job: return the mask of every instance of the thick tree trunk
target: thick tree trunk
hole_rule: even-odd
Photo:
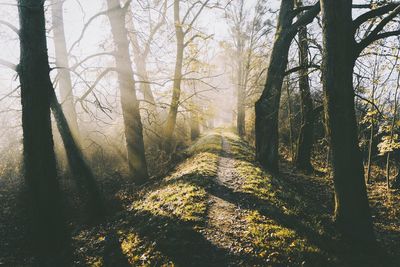
[[[301,98],[301,126],[299,135],[295,160],[295,166],[300,170],[308,172],[312,172],[313,168],[311,162],[311,156],[313,144],[314,124],[315,117],[314,114],[313,100],[312,100],[309,82],[308,69],[302,68],[299,72],[299,86]],[[299,62],[300,66],[306,66],[309,64],[308,59],[308,46],[307,27],[305,26],[299,29],[298,37],[299,39]]]
[[[288,61],[288,56],[290,45],[295,33],[291,29],[292,21],[293,17],[292,13],[294,4],[293,1],[281,1],[281,4],[275,40],[271,53],[265,86],[262,94],[260,98],[256,103],[255,109],[256,115],[255,123],[256,135],[256,158],[264,168],[272,172],[279,172],[278,145],[278,119],[282,85]]]
[[[107,0],[108,8],[109,10],[108,15],[110,23],[116,51],[115,59],[121,96],[121,103],[125,129],[125,135],[127,147],[127,154],[130,173],[136,183],[142,183],[148,179],[147,162],[146,164],[143,136],[143,130],[139,108],[139,103],[136,95],[134,75],[129,49],[128,34],[125,23],[125,16],[126,12],[120,5],[119,0]]]
[[[67,230],[63,220],[62,207],[56,169],[56,163],[53,145],[50,114],[50,90],[52,86],[49,74],[50,70],[48,60],[46,38],[44,10],[42,1],[26,0],[19,0],[18,5],[20,25],[20,62],[18,69],[21,87],[22,118],[24,154],[24,174],[28,192],[29,207],[28,212],[32,222],[31,227],[34,245],[39,261],[39,266],[56,266],[62,263],[59,258],[67,239]]]
[[[74,102],[74,97],[72,87],[72,83],[71,76],[69,68],[68,53],[66,43],[64,28],[63,9],[63,5],[64,1],[56,0],[52,0],[51,4],[52,22],[52,27],[54,35],[53,39],[55,48],[56,62],[57,67],[59,67],[58,72],[58,81],[62,106],[63,110],[69,126],[73,135],[78,142],[79,140],[79,131],[76,112]]]
[[[165,128],[164,139],[165,137],[165,147],[167,151],[170,151],[172,147],[172,140],[177,118],[178,111],[181,92],[182,69],[183,65],[184,47],[184,33],[182,27],[180,23],[180,0],[174,0],[174,18],[175,24],[176,40],[177,50],[175,68],[173,85],[172,98],[170,107]]]
[[[359,245],[370,244],[375,241],[373,230],[366,189],[362,159],[358,144],[357,124],[355,114],[353,80],[353,70],[355,62],[355,42],[350,25],[352,25],[352,1],[346,0],[321,0],[323,15],[323,33],[324,49],[322,70],[323,74],[323,83],[325,98],[325,113],[329,132],[332,155],[333,173],[335,196],[335,220],[339,229],[346,237],[358,242]]]

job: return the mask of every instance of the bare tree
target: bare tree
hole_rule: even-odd
[[[295,162],[295,166],[299,169],[309,172],[313,170],[311,163],[311,155],[313,143],[314,125],[315,116],[314,111],[313,101],[311,94],[308,71],[307,66],[309,65],[308,54],[309,52],[308,45],[307,26],[305,25],[300,27],[298,32],[299,54],[299,66],[302,66],[299,70],[299,85],[301,105],[301,126],[298,138]],[[301,8],[303,6],[302,1],[297,1],[297,8]]]
[[[64,27],[63,0],[52,0],[51,3],[52,25],[54,45],[55,48],[56,62],[58,74],[58,82],[60,93],[60,100],[62,104],[64,113],[66,117],[67,121],[72,133],[77,140],[79,140],[79,131],[75,106],[71,75],[69,67],[68,52],[66,42]]]
[[[352,1],[345,0],[333,1],[326,1],[322,0],[324,40],[324,61],[322,69],[325,98],[325,112],[331,145],[333,172],[333,178],[335,186],[335,222],[344,235],[356,241],[371,244],[375,240],[364,179],[364,173],[361,154],[358,145],[357,126],[354,105],[353,72],[353,68],[355,63],[354,50],[350,49],[353,45],[354,39],[350,25],[352,24]]]
[[[267,73],[267,77],[264,89],[255,107],[256,117],[255,128],[256,126],[256,157],[263,167],[272,172],[279,172],[278,141],[278,119],[282,85],[284,78],[288,62],[288,55],[291,43],[297,32],[300,27],[310,23],[319,12],[320,8],[319,3],[315,4],[293,22],[294,6],[294,1],[287,1],[283,0],[281,3],[275,39],[272,49]]]
[[[21,87],[22,119],[23,134],[25,179],[28,187],[29,203],[29,214],[32,221],[32,232],[35,243],[34,247],[39,259],[38,265],[57,265],[61,262],[61,257],[67,238],[67,233],[63,218],[63,212],[60,196],[60,192],[58,183],[51,125],[50,110],[52,84],[49,75],[49,67],[47,51],[44,8],[43,1],[19,0],[18,4],[20,27],[19,33],[21,54],[18,69]]]
[[[143,130],[139,108],[139,103],[136,94],[134,75],[129,49],[128,32],[125,24],[125,20],[128,3],[123,7],[118,0],[107,0],[108,10],[107,15],[111,25],[111,29],[115,46],[115,61],[121,95],[121,103],[125,129],[125,134],[127,149],[129,170],[132,177],[136,183],[144,183],[148,178],[148,173],[144,147],[143,134]]]
[[[192,34],[192,36],[188,38],[187,37],[193,30],[194,25],[200,15],[204,9],[210,2],[210,0],[201,1],[197,1],[191,6],[187,10],[185,14],[182,18],[180,13],[182,1],[180,0],[174,0],[174,17],[176,41],[176,56],[174,76],[171,102],[168,114],[166,125],[164,130],[165,148],[167,151],[171,151],[172,147],[172,140],[174,131],[176,124],[181,94],[181,87],[183,74],[182,72],[185,48],[197,38],[201,38],[202,34]]]

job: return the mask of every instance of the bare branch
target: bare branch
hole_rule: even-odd
[[[6,21],[0,20],[0,24],[3,25],[7,26],[10,29],[14,32],[19,36],[19,30],[16,28],[18,27],[16,27],[10,23]]]
[[[391,3],[374,9],[361,15],[354,20],[353,23],[354,32],[364,23],[370,19],[380,16],[381,16],[393,10],[398,6],[399,6],[399,3]]]
[[[95,88],[100,81],[110,72],[115,71],[117,71],[116,68],[107,68],[99,75],[95,81],[92,86],[90,86],[88,90],[77,100],[81,101],[84,100]]]
[[[79,37],[71,46],[68,52],[70,54],[71,52],[78,43],[82,40],[87,29],[94,20],[99,17],[103,15],[105,15],[111,10],[105,10],[107,11],[103,11],[96,14],[89,19],[88,22],[85,23],[82,29],[81,33]]]
[[[195,15],[192,20],[188,25],[188,27],[184,33],[185,36],[189,31],[190,31],[197,19],[200,15],[203,10],[210,1],[211,0],[206,0],[199,9]]]
[[[0,65],[7,67],[12,70],[17,71],[17,65],[13,63],[6,60],[0,59]]]
[[[359,55],[362,51],[364,49],[369,45],[375,41],[389,36],[397,35],[398,31],[393,31],[385,33],[379,34],[387,24],[399,14],[400,14],[400,5],[398,5],[393,11],[379,22],[377,26],[373,29],[369,35],[360,42],[357,45],[357,55]]]

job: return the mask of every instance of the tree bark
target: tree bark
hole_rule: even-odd
[[[108,8],[109,9],[108,16],[111,25],[111,29],[116,51],[115,59],[121,96],[121,103],[125,129],[125,135],[127,147],[127,155],[130,174],[133,180],[138,184],[145,182],[148,178],[148,174],[143,137],[143,130],[140,113],[138,100],[136,95],[134,75],[129,49],[128,34],[125,23],[125,18],[126,10],[121,7],[119,0],[107,0]]]
[[[292,103],[290,89],[290,76],[288,76],[286,81],[286,85],[287,103],[288,120],[289,132],[289,137],[290,157],[292,161],[294,157],[294,152],[293,131],[293,120]]]
[[[20,62],[18,69],[21,87],[23,142],[24,174],[28,192],[29,207],[28,211],[31,222],[31,229],[33,237],[34,247],[40,266],[55,266],[61,263],[60,255],[65,247],[67,239],[67,229],[64,223],[62,204],[60,198],[60,191],[57,178],[56,165],[50,115],[50,101],[51,97],[49,91],[52,86],[49,74],[50,70],[48,60],[43,2],[31,0],[19,0],[18,4],[20,27]]]
[[[335,221],[339,229],[345,237],[358,242],[357,245],[371,244],[375,240],[364,178],[364,172],[361,154],[358,145],[357,125],[354,104],[353,71],[356,57],[354,37],[352,33],[352,13],[352,0],[321,0],[321,6],[323,17],[323,38],[324,46],[322,71],[323,75],[323,84],[325,99],[325,113],[330,139],[332,155],[334,188],[335,192]]]
[[[308,72],[308,68],[301,68],[299,71],[299,85],[301,105],[301,126],[297,144],[297,149],[295,159],[295,165],[297,169],[308,172],[312,172],[313,168],[311,162],[311,156],[313,144],[314,124],[315,119],[314,112],[313,102],[310,89]],[[298,37],[299,41],[299,62],[300,66],[309,66],[308,57],[308,46],[307,27],[304,26],[299,29]],[[299,2],[298,6],[301,6],[301,0]]]
[[[236,25],[236,31],[237,39],[236,41],[237,45],[236,49],[237,57],[237,132],[240,137],[245,137],[245,107],[246,89],[244,79],[244,68],[243,64],[244,64],[243,60],[244,46],[243,33],[241,32],[240,25]],[[238,23],[243,23],[243,3],[242,8],[239,15],[240,19],[239,19]]]
[[[243,76],[243,65],[242,60],[239,60],[238,64],[239,64],[238,72],[237,99],[237,130],[238,134],[241,138],[245,136],[245,123],[246,113],[245,107],[246,89],[244,85]],[[239,50],[244,50],[240,48],[239,48]],[[242,57],[241,55],[240,58]]]
[[[255,120],[256,146],[256,158],[264,168],[271,172],[279,172],[279,161],[278,148],[279,144],[278,135],[278,123],[280,102],[282,85],[288,61],[288,55],[291,43],[297,32],[298,28],[311,22],[320,11],[320,6],[318,2],[302,15],[293,23],[293,13],[294,1],[288,0],[282,0],[280,10],[274,44],[271,53],[270,60],[267,72],[267,79],[260,99],[256,102],[255,109],[256,116]]]
[[[267,73],[267,77],[263,92],[260,98],[256,103],[255,107],[256,117],[255,121],[256,137],[256,157],[263,167],[269,171],[275,173],[279,171],[278,146],[278,119],[282,85],[288,61],[288,56],[290,45],[295,33],[291,29],[293,17],[292,13],[294,5],[292,1],[281,1],[281,4],[274,44],[272,49]]]
[[[179,106],[179,102],[181,93],[181,87],[182,73],[184,50],[184,34],[181,23],[180,16],[180,0],[174,0],[174,15],[175,27],[177,52],[176,57],[174,77],[173,85],[172,98],[170,107],[165,128],[165,144],[164,144],[167,151],[171,151],[173,133],[176,125],[177,115]]]
[[[54,43],[56,60],[56,64],[58,68],[58,81],[62,106],[63,110],[69,126],[73,135],[78,142],[79,140],[79,131],[76,112],[75,108],[73,91],[72,86],[72,81],[70,72],[69,67],[68,52],[66,44],[65,34],[64,29],[63,6],[64,1],[56,0],[52,0],[51,5],[52,22],[52,26],[54,37],[53,36]]]

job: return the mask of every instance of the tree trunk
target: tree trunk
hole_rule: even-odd
[[[256,137],[256,157],[263,167],[269,171],[274,172],[279,172],[278,145],[278,119],[282,85],[288,61],[288,56],[290,45],[295,33],[291,30],[293,5],[293,1],[281,1],[280,14],[279,12],[278,24],[275,39],[271,53],[265,86],[262,94],[260,98],[256,103],[255,108],[256,117],[255,121]]]
[[[200,129],[199,120],[199,116],[197,111],[191,111],[190,125],[191,129],[191,140],[193,141],[197,139],[200,135]]]
[[[371,173],[372,161],[373,137],[374,139],[375,123],[374,121],[376,116],[372,115],[371,118],[370,133],[368,149],[367,169],[366,180],[366,184],[370,184]],[[375,96],[376,84],[375,86],[376,74],[378,68],[377,63],[378,65],[377,60],[378,54],[377,56],[376,54],[374,67],[372,80],[373,82],[371,96],[371,103],[375,103]],[[375,108],[373,104],[371,104],[371,109],[374,110]]]
[[[292,121],[293,117],[292,106],[291,100],[290,85],[290,77],[291,76],[287,77],[286,85],[287,101],[288,120],[289,128],[289,138],[290,156],[291,160],[293,160],[294,156],[294,152],[293,135],[293,125]]]
[[[150,82],[148,75],[146,60],[142,57],[139,55],[135,55],[135,64],[137,68],[140,84],[140,88],[143,94],[144,99],[148,105],[151,105],[152,109],[156,110],[155,109],[155,105],[156,105],[154,97],[151,89]]]
[[[358,145],[357,125],[355,113],[353,81],[353,70],[355,62],[355,42],[350,25],[352,25],[352,1],[346,0],[321,0],[323,19],[323,35],[324,47],[322,72],[323,76],[323,85],[325,97],[325,113],[329,132],[332,155],[333,173],[335,196],[335,220],[338,227],[345,237],[357,242],[358,245],[371,244],[375,240],[364,178],[364,172],[361,154]]]
[[[299,87],[301,99],[301,124],[295,160],[295,165],[297,169],[308,172],[312,172],[313,168],[311,162],[311,156],[313,144],[314,124],[315,118],[314,113],[313,100],[312,100],[309,82],[308,69],[302,67],[299,73]],[[308,58],[308,46],[307,27],[303,25],[299,30],[298,36],[299,40],[299,64],[304,67],[309,65]]]
[[[398,98],[397,100],[398,95],[398,91],[400,84],[400,74],[399,72],[397,79],[397,83],[395,93],[395,100],[394,105],[393,116],[391,125],[390,138],[390,142],[394,141],[393,140],[394,134],[394,130],[396,122],[398,105]],[[387,154],[386,165],[386,183],[387,189],[390,189],[390,158],[391,154],[390,150]]]
[[[60,93],[62,106],[63,110],[69,126],[73,135],[78,142],[79,140],[79,130],[77,120],[77,116],[74,103],[74,97],[73,93],[71,76],[69,68],[68,53],[66,43],[64,28],[63,9],[63,5],[64,1],[56,0],[52,0],[51,4],[52,22],[52,27],[54,35],[53,39],[54,43],[56,60],[56,64],[58,68],[58,81]]]
[[[148,178],[148,174],[143,137],[143,130],[140,113],[138,100],[136,95],[134,75],[129,49],[128,34],[125,23],[125,16],[126,12],[120,5],[119,0],[107,0],[108,8],[109,9],[108,16],[111,25],[111,29],[116,51],[115,59],[121,96],[121,103],[125,129],[125,135],[127,147],[127,155],[130,174],[134,181],[139,184],[145,182]]]
[[[183,65],[184,45],[184,34],[181,23],[180,16],[180,0],[174,0],[174,16],[175,26],[177,51],[176,58],[174,77],[172,97],[170,108],[165,128],[165,147],[167,151],[171,151],[173,133],[176,125],[177,116],[181,91],[182,69]]]
[[[129,35],[133,46],[134,62],[136,66],[139,78],[140,83],[140,89],[143,93],[144,99],[147,103],[155,108],[155,100],[151,89],[150,82],[148,75],[146,59],[147,57],[147,52],[142,52],[139,46],[139,42],[137,37],[136,30],[132,17],[131,22],[132,31]]]
[[[369,184],[370,184],[371,180],[370,178],[371,176],[372,158],[372,151],[374,132],[374,119],[372,116],[372,120],[370,128],[370,134],[368,150],[368,159],[367,166],[366,183]]]
[[[42,1],[24,0],[19,0],[18,4],[20,27],[20,63],[18,67],[21,89],[22,119],[24,155],[24,174],[28,192],[29,214],[35,251],[38,257],[40,266],[56,266],[61,263],[60,255],[67,241],[67,231],[63,216],[63,212],[57,175],[50,115],[50,90],[52,86],[49,74],[50,69],[48,61],[44,10]]]
[[[238,66],[237,73],[237,132],[240,137],[245,137],[245,102],[246,90],[244,80],[243,56],[244,45],[243,42],[242,35],[240,31],[236,34],[238,35],[237,46],[237,62]]]

